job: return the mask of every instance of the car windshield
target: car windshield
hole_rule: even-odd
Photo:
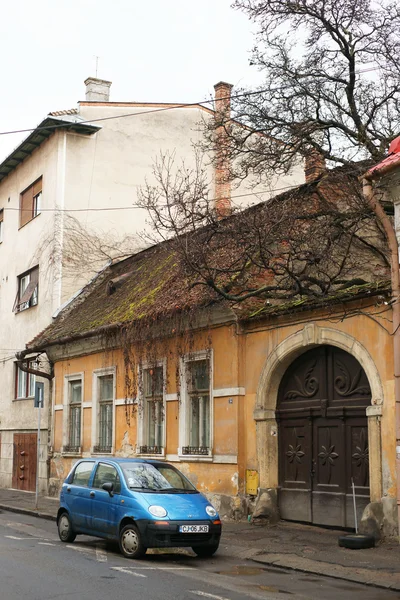
[[[176,469],[169,465],[155,465],[147,463],[130,463],[126,462],[121,465],[127,484],[130,489],[139,489],[143,491],[154,492],[161,491],[165,493],[175,493],[179,492],[190,493],[197,493],[196,488]]]

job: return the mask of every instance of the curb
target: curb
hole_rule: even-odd
[[[0,510],[3,510],[15,513],[28,515],[51,521],[56,521],[56,516],[52,515],[48,513],[42,512],[32,509],[28,509],[11,506],[0,503]]]
[[[327,571],[323,572],[315,568],[315,569],[296,567],[286,564],[277,564],[277,560],[261,560],[254,556],[247,559],[260,564],[266,564],[284,570],[289,570],[306,573],[310,573],[319,576],[327,577],[347,581],[352,583],[394,591],[400,591],[400,584],[388,585],[381,584],[374,581],[368,581],[352,578],[348,576],[338,574]],[[326,566],[331,565],[331,563],[317,563]],[[340,565],[335,565],[344,568],[347,568]]]

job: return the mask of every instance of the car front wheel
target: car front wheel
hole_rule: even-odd
[[[137,559],[142,557],[146,553],[147,549],[142,543],[141,536],[137,528],[134,524],[128,524],[122,528],[119,538],[119,544],[121,552],[126,558]]]
[[[58,529],[59,537],[62,542],[69,543],[73,542],[77,536],[73,530],[71,522],[68,514],[65,512],[60,515],[58,522]]]
[[[192,550],[196,553],[198,557],[203,558],[207,558],[213,556],[218,549],[219,545],[219,543],[209,546],[196,546],[192,547]]]

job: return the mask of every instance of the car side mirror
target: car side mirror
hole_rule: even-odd
[[[111,497],[113,496],[114,484],[111,482],[106,482],[102,484],[101,488],[106,491],[108,492]]]

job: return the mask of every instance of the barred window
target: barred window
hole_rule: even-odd
[[[113,375],[104,375],[98,377],[98,392],[99,410],[98,415],[99,421],[98,434],[98,445],[96,450],[100,452],[111,452],[112,448],[113,418],[113,399],[114,377]]]
[[[164,430],[164,370],[162,366],[151,367],[143,370],[143,396],[144,400],[143,411],[143,434],[142,439],[143,445],[140,446],[140,452],[150,454],[162,454],[163,450]]]
[[[201,455],[208,454],[211,445],[210,434],[210,423],[211,419],[210,402],[210,363],[209,359],[202,359],[200,360],[194,360],[186,363],[186,370],[187,412],[188,418],[187,445],[182,448],[183,454],[197,454]]]
[[[71,380],[68,382],[69,390],[69,434],[68,438],[69,448],[70,451],[79,451],[81,444],[81,428],[82,406],[82,381],[78,379],[76,380]]]

